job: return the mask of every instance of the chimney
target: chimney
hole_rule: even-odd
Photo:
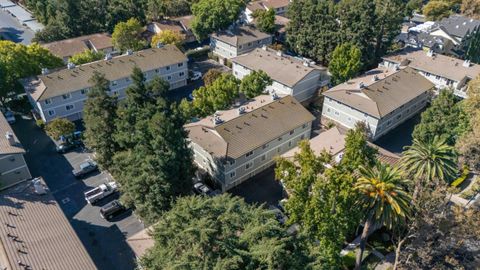
[[[469,61],[471,60],[465,60],[462,65],[464,67],[468,67],[466,68],[470,67],[471,62]]]
[[[267,46],[265,44],[264,46],[263,44],[262,49],[266,51],[267,50]]]
[[[213,118],[213,122],[215,125],[219,125],[219,124],[223,123],[223,120],[218,116],[214,116]]]
[[[276,54],[277,56],[282,57],[282,52],[281,51],[277,51]]]
[[[272,100],[276,100],[279,99],[278,95],[274,92],[273,91],[271,95],[272,99]]]
[[[112,59],[112,57],[111,53],[107,53],[105,56],[104,60],[107,61]]]
[[[378,75],[375,75],[372,77],[372,81],[378,81],[379,77],[378,79]]]
[[[68,62],[67,64],[67,68],[70,69],[71,69],[75,68],[75,64],[71,62]]]
[[[15,146],[16,142],[15,141],[15,137],[14,139],[13,133],[12,133],[8,131],[7,131],[5,135],[5,136],[8,141],[10,145],[11,146]]]
[[[434,54],[433,50],[429,49],[427,53],[428,58],[429,57],[433,57],[434,55]]]
[[[310,66],[309,62],[305,61],[303,62],[303,66],[308,67]]]
[[[42,68],[41,71],[42,75],[45,75],[49,73],[49,72],[48,68]]]
[[[360,82],[358,85],[358,87],[359,89],[363,89],[365,86],[363,82]]]

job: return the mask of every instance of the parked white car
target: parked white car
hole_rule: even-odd
[[[201,79],[202,77],[202,73],[198,71],[193,71],[191,76],[190,79],[191,81],[195,81]]]
[[[116,192],[118,188],[117,183],[113,181],[103,184],[99,185],[99,186],[88,191],[84,193],[86,201],[90,204],[92,204],[92,205],[96,202]]]

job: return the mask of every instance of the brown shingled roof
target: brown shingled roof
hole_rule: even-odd
[[[44,44],[40,45],[46,48],[55,55],[62,58],[69,57],[82,52],[86,50],[90,50],[90,43],[98,50],[113,47],[112,43],[111,38],[108,34],[104,33],[96,33],[98,34],[87,35],[69,39],[62,40]]]
[[[73,229],[49,190],[46,195],[39,195],[34,192],[34,187],[31,181],[27,181],[5,190],[0,193],[0,261],[2,268],[20,270],[24,270],[27,265],[28,269],[71,270],[85,270],[96,269],[96,267]]]
[[[380,118],[385,116],[396,109],[425,92],[434,88],[434,84],[425,78],[416,71],[409,67],[398,70],[389,70],[383,66],[376,69],[371,70],[360,76],[332,88],[325,92],[324,95],[375,117]],[[365,86],[363,88],[359,87],[361,83]]]
[[[268,74],[273,80],[288,86],[293,87],[306,76],[315,70],[325,71],[327,68],[316,65],[311,65],[305,66],[303,61],[284,54],[280,55],[277,55],[277,51],[266,48],[258,48],[249,53],[241,55],[231,59],[231,61],[252,70],[262,70]]]
[[[252,26],[241,26],[231,30],[226,30],[217,32],[212,34],[211,36],[221,41],[236,47],[237,46],[260,40],[271,37],[271,35],[260,31]]]
[[[190,131],[194,127],[193,132],[197,136],[189,135],[190,139],[204,148],[204,149],[209,147],[205,144],[206,140],[212,144],[216,142],[220,143],[214,146],[219,148],[212,154],[223,156],[222,153],[226,153],[226,157],[237,158],[265,144],[302,125],[312,121],[316,118],[291,96],[286,96],[277,100],[273,101],[223,123],[213,127],[203,127],[205,133],[201,134],[201,124],[195,124],[187,125],[186,129]],[[220,144],[222,140],[226,144]]]
[[[22,82],[26,91],[37,101],[46,99],[86,88],[91,87],[90,79],[95,71],[105,74],[106,79],[110,81],[130,77],[132,70],[135,66],[139,67],[142,71],[146,71],[182,62],[187,60],[186,56],[174,45],[167,45],[161,48],[154,48],[136,52],[131,55],[123,55],[115,57],[110,60],[102,60],[86,64],[70,69],[65,68],[45,75],[41,75],[23,80]]]
[[[0,112],[0,154],[14,154],[25,153],[25,151],[23,147],[15,134],[12,129],[10,125],[7,121],[4,115]],[[13,135],[13,136],[15,140],[15,144],[11,146],[6,136],[7,131]]]

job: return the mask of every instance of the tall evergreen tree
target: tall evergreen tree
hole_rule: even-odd
[[[466,42],[466,47],[467,47],[466,51],[465,58],[476,64],[480,64],[480,27],[477,27],[477,29],[473,31],[473,32],[468,38]]]
[[[93,85],[88,94],[88,97],[84,105],[83,120],[85,124],[85,132],[84,134],[86,146],[94,150],[95,152],[95,159],[102,168],[109,169],[112,164],[112,158],[118,147],[114,139],[116,114],[117,98],[114,96],[109,96],[107,92],[109,91],[109,82],[104,75],[97,72],[95,72],[90,81]]]
[[[385,54],[390,47],[394,39],[400,32],[404,16],[405,5],[404,1],[400,0],[375,0],[375,26],[374,31],[375,35],[374,60],[377,61]],[[378,62],[374,62],[375,65]]]
[[[330,60],[331,54],[339,43],[339,25],[336,19],[335,8],[335,3],[331,0],[305,0],[303,1],[294,1],[290,4],[288,13],[291,20],[287,27],[287,43],[291,50],[295,51],[301,55],[315,59],[323,64],[327,64]]]

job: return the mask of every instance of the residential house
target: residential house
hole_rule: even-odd
[[[409,66],[417,71],[429,80],[435,84],[438,89],[450,87],[454,90],[454,94],[460,97],[465,98],[467,95],[466,90],[468,82],[480,74],[480,65],[474,64],[467,60],[466,61],[428,51],[420,50],[412,48],[406,48],[400,51],[384,57],[382,65],[388,68],[392,68]]]
[[[16,270],[35,269],[64,270],[93,270],[97,268],[72,227],[52,194],[41,178],[30,181],[25,181],[0,192],[0,220],[1,224],[0,235],[0,243],[2,247],[0,262],[2,269]]]
[[[223,59],[229,59],[249,52],[257,48],[272,44],[272,36],[266,33],[261,32],[252,26],[246,25],[244,26],[236,26],[229,30],[220,31],[212,34],[210,37],[210,45],[214,53]]]
[[[130,51],[123,55],[111,58],[107,57],[103,60],[78,66],[71,65],[67,68],[50,72],[44,71],[42,75],[27,78],[22,81],[29,100],[37,113],[47,123],[56,118],[63,117],[73,120],[82,118],[83,107],[89,89],[93,84],[89,81],[95,72],[103,73],[110,82],[110,93],[122,100],[125,96],[125,89],[132,84],[130,76],[135,65],[143,71],[147,81],[159,76],[170,83],[170,89],[174,89],[187,85],[188,72],[186,56],[174,45],[167,45],[160,48],[153,48],[135,52]]]
[[[218,112],[197,122],[184,126],[189,133],[190,146],[193,150],[196,165],[206,171],[215,179],[222,191],[228,190],[270,167],[274,162],[274,157],[282,154],[296,146],[299,140],[310,138],[311,125],[315,117],[310,113],[294,98],[290,96],[280,97],[276,95],[263,95],[255,98],[237,108]]]
[[[466,17],[462,15],[454,14],[435,23],[433,28],[430,33],[430,35],[437,36],[441,36],[446,38],[452,41],[456,45],[461,45],[469,35],[479,30],[480,28],[480,20],[475,19]]]
[[[310,139],[309,142],[310,147],[316,155],[320,155],[324,151],[330,154],[332,158],[335,163],[339,163],[343,157],[344,152],[345,148],[345,144],[346,134],[337,127],[332,127],[326,131],[322,132],[318,135]],[[376,148],[378,152],[377,155],[377,159],[381,162],[391,165],[395,165],[399,162],[400,156],[391,152],[372,143],[368,142],[369,146]],[[295,155],[300,152],[300,148],[298,146],[288,151],[281,156],[288,159],[293,159]]]
[[[62,40],[44,44],[41,44],[41,46],[49,50],[53,54],[63,59],[66,64],[71,56],[76,54],[81,53],[87,50],[91,50],[95,52],[112,53],[114,52],[114,47],[110,35],[105,33],[96,33],[98,34],[87,35],[69,39]]]
[[[267,73],[273,81],[272,85],[267,87],[267,92],[274,93],[285,95],[291,95],[301,102],[305,101],[314,96],[319,88],[326,86],[329,82],[329,76],[326,68],[318,65],[307,59],[301,59],[283,54],[282,52],[273,50],[264,47],[260,49],[256,49],[250,53],[239,56],[232,59],[232,67],[233,73],[236,78],[240,79],[249,74],[254,70],[258,71],[261,70]]]
[[[180,17],[176,18],[166,19],[156,22],[153,22],[147,25],[147,31],[148,31],[154,34],[159,34],[163,31],[168,30],[175,32],[182,36],[184,38],[184,42],[187,43],[197,41],[190,27],[191,21],[193,17],[192,15],[188,16]]]
[[[364,74],[330,89],[324,93],[325,98],[323,103],[322,118],[323,123],[331,121],[344,127],[349,129],[354,127],[357,122],[364,122],[370,130],[370,137],[373,141],[377,139],[416,114],[425,107],[430,97],[430,92],[434,88],[434,84],[422,76],[412,68],[408,67],[400,69],[381,67],[369,71]]]
[[[17,183],[32,178],[24,157],[25,151],[23,147],[11,127],[2,113],[0,113],[0,185],[0,189],[7,188]]]
[[[455,47],[452,41],[446,38],[439,36],[433,36],[428,34],[424,32],[408,31],[407,33],[402,33],[397,36],[393,41],[404,45],[402,46],[410,47],[418,49],[422,49],[426,51],[431,51],[440,54],[453,55],[457,54]]]
[[[252,1],[247,4],[245,10],[242,15],[242,20],[250,24],[253,20],[252,14],[257,10],[262,10],[266,11],[270,9],[274,9],[276,15],[285,15],[288,10],[288,5],[290,4],[291,0],[255,0],[257,1]]]

